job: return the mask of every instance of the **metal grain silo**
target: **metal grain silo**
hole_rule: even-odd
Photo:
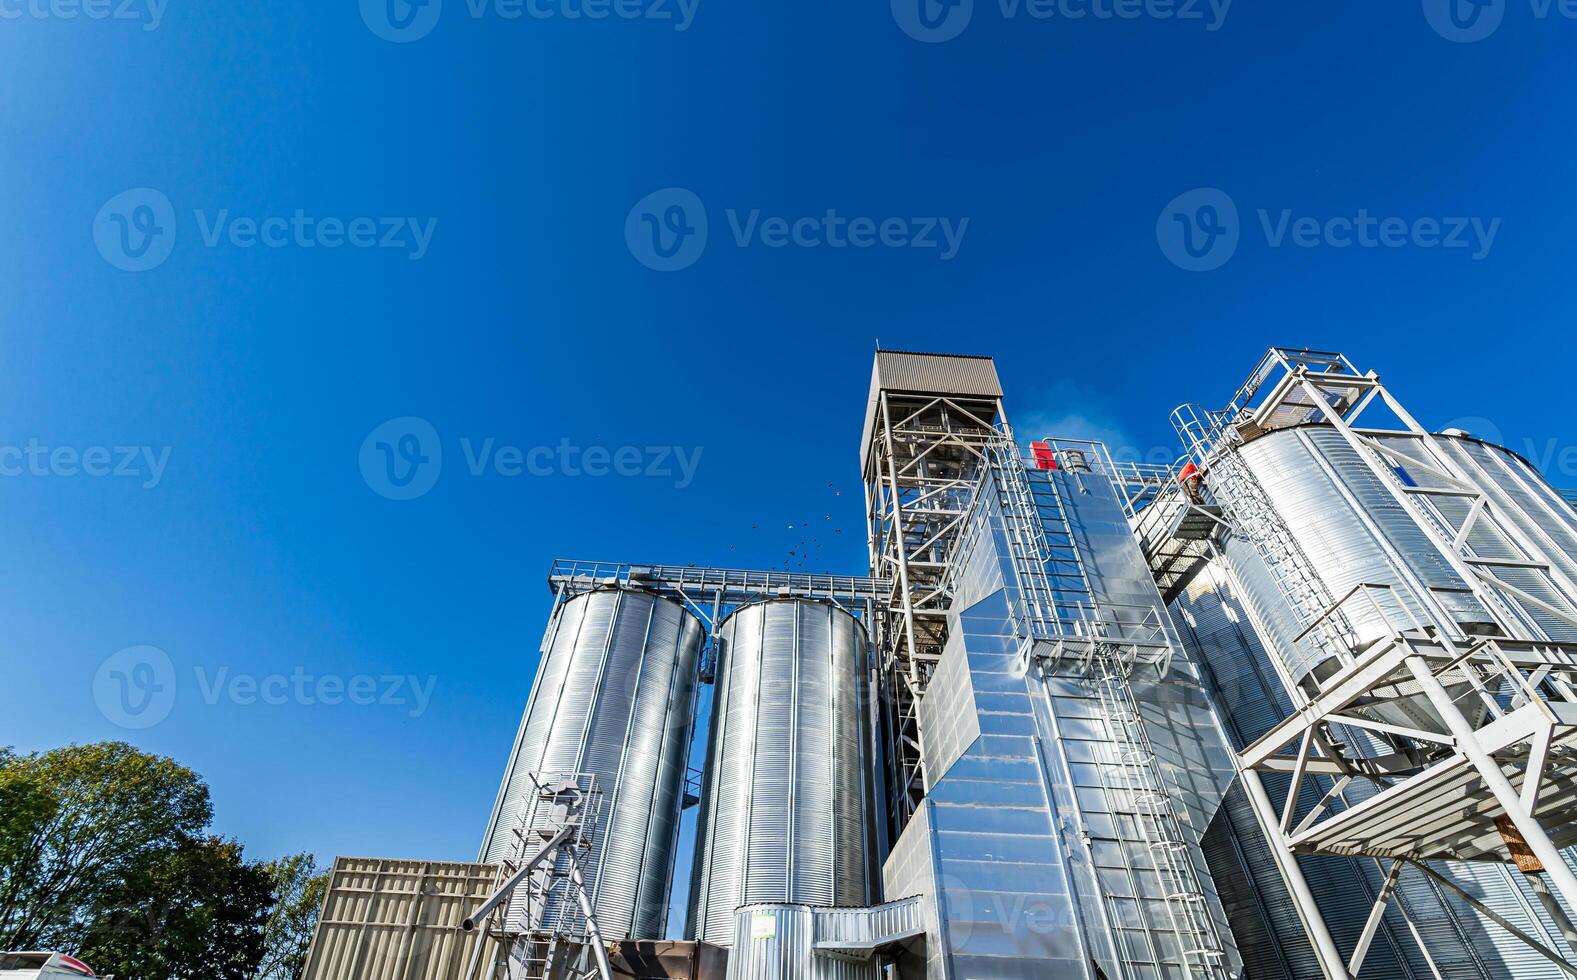
[[[1466,481],[1483,493],[1507,528],[1538,547],[1550,562],[1553,572],[1577,583],[1577,515],[1533,465],[1512,450],[1454,431],[1430,437],[1437,451],[1454,466]],[[1577,599],[1554,578],[1527,568],[1503,567],[1495,570],[1496,577],[1542,602],[1560,607]],[[1486,522],[1476,524],[1466,539],[1476,555],[1489,558],[1517,558],[1525,556],[1499,527]],[[1524,613],[1543,634],[1554,640],[1577,641],[1577,626],[1532,604],[1522,603]],[[1438,496],[1435,503],[1453,520],[1461,520],[1467,506],[1458,498]],[[1420,487],[1439,484],[1430,473],[1409,474]],[[1388,437],[1378,437],[1381,442],[1396,441]]]
[[[1367,602],[1348,602],[1342,607],[1359,647],[1387,633],[1387,619],[1403,623],[1410,613],[1426,623],[1435,617],[1417,599],[1425,594],[1446,611],[1457,626],[1470,633],[1481,632],[1492,620],[1455,569],[1342,435],[1332,427],[1312,425],[1270,431],[1228,452],[1239,453],[1246,469],[1295,540],[1333,601],[1362,584],[1392,586],[1391,593],[1377,593],[1384,616]],[[1310,673],[1323,677],[1331,654],[1312,634],[1300,638],[1312,614],[1294,610],[1250,541],[1234,536],[1224,549],[1263,625],[1294,681],[1302,682]]]
[[[720,650],[690,909],[690,935],[721,946],[733,946],[736,909],[748,904],[865,905],[870,901],[869,768],[867,641],[863,627],[848,613],[817,601],[784,599],[743,606],[719,626]]]
[[[606,589],[568,598],[552,622],[545,651],[483,844],[481,861],[496,862],[514,856],[520,827],[534,791],[533,772],[594,774],[601,799],[589,851],[581,859],[602,934],[610,939],[663,937],[687,768],[688,746],[693,725],[698,657],[704,632],[697,618],[672,601],[634,590]]]

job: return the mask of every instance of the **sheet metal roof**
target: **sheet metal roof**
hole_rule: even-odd
[[[860,450],[862,470],[869,454],[879,396],[882,391],[922,394],[1001,398],[1003,393],[993,359],[988,356],[877,350],[875,358]]]

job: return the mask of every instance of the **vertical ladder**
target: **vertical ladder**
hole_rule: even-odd
[[[505,912],[501,940],[507,940],[506,980],[548,980],[566,942],[586,950],[600,942],[600,934],[579,867],[578,856],[590,848],[599,815],[601,801],[594,774],[529,772],[528,776],[537,788],[513,833],[516,840],[513,856],[502,861],[504,879],[512,877],[560,833],[569,827],[569,835],[516,887]],[[598,976],[604,972],[598,963],[587,975]]]
[[[1225,977],[1225,958],[1219,935],[1206,903],[1203,890],[1167,786],[1121,662],[1107,650],[1096,657],[1096,688],[1115,752],[1114,766],[1097,766],[1119,836],[1119,849],[1123,846],[1121,823],[1116,818],[1120,799],[1129,801],[1139,842],[1143,845],[1157,876],[1172,928],[1178,939],[1182,964],[1188,977]],[[1141,889],[1135,887],[1135,896],[1146,931],[1151,927],[1144,913]],[[1164,958],[1152,935],[1151,942],[1158,968]]]
[[[1052,550],[1036,505],[1033,492],[1011,433],[1003,432],[988,445],[989,467],[997,489],[998,499],[1004,518],[1004,528],[1019,594],[1018,602],[1012,604],[1020,634],[1025,639],[1048,638],[1056,629],[1059,620],[1057,594],[1048,571]]]
[[[1051,479],[1037,483],[1031,480],[1010,431],[1006,430],[989,447],[991,472],[996,486],[1021,601],[1015,613],[1022,637],[1033,639],[1057,639],[1069,636],[1093,637],[1099,614],[1093,602],[1093,592],[1068,514]]]

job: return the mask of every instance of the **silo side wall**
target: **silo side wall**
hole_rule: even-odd
[[[721,649],[713,711],[709,761],[699,827],[690,926],[693,937],[722,946],[733,946],[736,910],[742,905],[764,903],[862,906],[870,903],[868,822],[870,750],[867,725],[867,641],[862,627],[851,615],[827,605],[803,600],[776,600],[742,607],[720,626]]]
[[[519,830],[534,794],[531,772],[593,773],[601,799],[590,850],[580,858],[588,886],[592,888],[600,929],[608,939],[664,937],[668,884],[677,841],[694,708],[697,662],[703,634],[699,620],[674,602],[633,590],[603,590],[572,597],[560,609],[508,765],[482,849],[482,861],[499,862],[517,854]],[[552,909],[570,921],[579,915],[568,909]]]

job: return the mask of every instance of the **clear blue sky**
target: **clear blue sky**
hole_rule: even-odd
[[[983,0],[956,39],[921,44],[885,3],[701,3],[685,30],[652,18],[525,17],[473,16],[466,0],[447,0],[429,35],[405,44],[380,39],[353,0],[257,4],[171,0],[141,22],[61,17],[41,0],[0,22],[0,310],[6,337],[0,397],[0,483],[0,741],[27,750],[118,737],[192,765],[213,786],[217,826],[260,856],[295,851],[472,859],[535,668],[553,555],[779,567],[809,521],[824,529],[812,564],[848,572],[864,567],[856,445],[873,346],[995,354],[1017,417],[1109,435],[1143,450],[1173,445],[1166,412],[1181,400],[1221,401],[1270,343],[1340,348],[1382,373],[1428,424],[1484,415],[1516,448],[1570,445],[1576,23],[1510,0],[1496,31],[1476,43],[1447,41],[1413,2],[1235,3],[1219,23],[1032,16]],[[435,680],[425,712],[405,705],[207,703],[201,677],[295,673],[319,676],[410,674]],[[703,452],[691,483],[672,476],[469,475],[464,448],[674,446]],[[954,255],[915,247],[771,247],[766,217],[826,216],[969,219]],[[380,496],[360,469],[362,442],[384,421],[412,415],[430,423],[443,449],[441,478],[415,500]],[[165,650],[177,683],[167,719],[131,732],[101,711],[94,680],[107,658],[137,644]],[[1162,249],[1168,202],[1195,188],[1218,188],[1238,211],[1236,252],[1214,271],[1185,271]],[[708,212],[707,246],[687,269],[656,272],[630,250],[674,200],[631,215],[638,200],[669,187],[689,190]],[[1273,246],[1266,219],[1402,219],[1403,247],[1333,247],[1339,230]],[[359,218],[415,218],[431,239],[408,248],[321,247]],[[1416,220],[1498,219],[1491,248],[1423,248]],[[103,253],[173,219],[173,251],[148,272],[117,269]],[[319,246],[249,247],[246,223],[303,212]],[[156,188],[171,211],[109,208],[124,190]],[[127,477],[85,475],[82,466],[120,468],[116,446],[149,447]],[[745,247],[734,234],[760,210]]]

